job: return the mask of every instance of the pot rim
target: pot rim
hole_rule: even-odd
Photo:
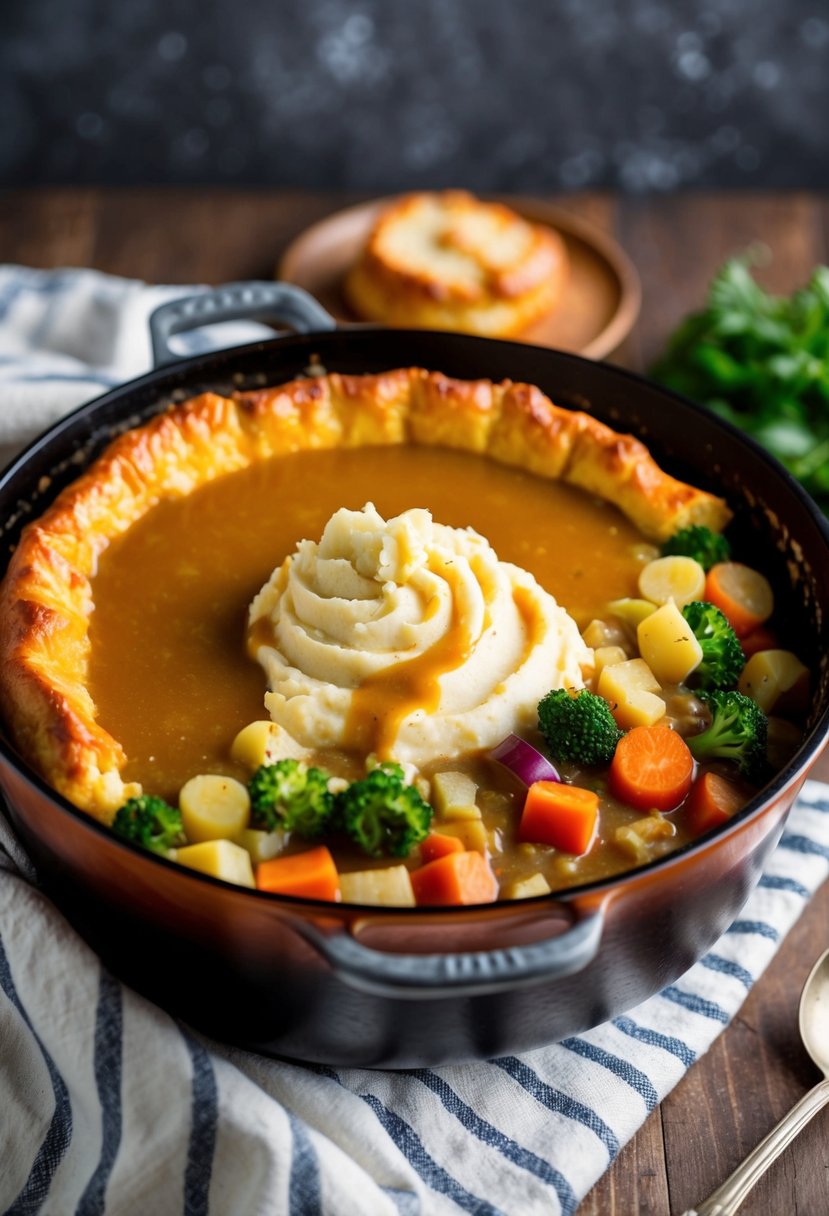
[[[0,726],[0,761],[84,828],[149,865],[159,865],[183,878],[296,911],[301,910],[333,916],[354,914],[384,918],[441,917],[485,912],[506,916],[515,911],[588,900],[599,895],[607,897],[612,891],[660,871],[668,872],[691,857],[724,840],[761,815],[796,785],[795,795],[829,737],[829,702],[806,734],[795,756],[734,817],[666,855],[610,876],[525,899],[451,908],[437,906],[393,907],[313,900],[247,888],[189,869],[183,874],[180,864],[123,839],[52,788],[11,745]],[[148,418],[165,407],[165,394],[181,389],[183,381],[207,373],[215,380],[223,365],[251,355],[294,346],[310,348],[345,334],[358,340],[393,335],[397,339],[416,336],[421,342],[427,332],[462,343],[512,348],[519,363],[521,354],[534,350],[627,382],[636,388],[643,385],[703,417],[753,451],[796,498],[829,547],[829,522],[793,475],[750,436],[697,403],[626,368],[568,352],[507,340],[441,331],[407,330],[372,324],[339,325],[337,330],[280,336],[185,357],[138,376],[76,407],[32,440],[0,473],[0,493],[24,472],[36,454],[54,443],[83,416],[98,414],[105,407],[148,387],[160,389],[158,403],[146,412]],[[113,426],[110,439],[121,431]]]

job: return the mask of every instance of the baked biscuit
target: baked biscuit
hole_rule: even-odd
[[[459,331],[489,336],[517,335],[557,306],[567,275],[567,252],[561,236],[550,228],[528,222],[503,204],[484,202],[461,190],[433,194],[421,193],[405,196],[382,212],[362,254],[346,278],[345,290],[348,301],[361,318],[393,325]]]
[[[100,725],[87,685],[90,617],[94,609],[92,581],[102,551],[162,499],[184,497],[208,481],[267,459],[309,449],[414,443],[456,447],[578,486],[618,505],[647,538],[660,541],[693,522],[721,530],[731,517],[724,500],[679,481],[660,469],[642,442],[616,432],[587,414],[558,407],[535,386],[511,382],[463,381],[414,367],[367,375],[330,374],[227,397],[208,392],[177,405],[116,439],[85,473],[61,493],[41,518],[25,527],[0,590],[0,707],[17,747],[54,788],[105,823],[137,788],[124,783],[120,771],[126,759],[121,744]]]

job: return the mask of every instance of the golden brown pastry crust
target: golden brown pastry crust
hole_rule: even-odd
[[[96,711],[86,684],[89,647],[88,625],[93,606],[91,581],[104,548],[162,499],[181,497],[214,478],[268,458],[306,449],[413,442],[465,449],[575,485],[617,504],[648,538],[659,541],[692,522],[722,529],[731,515],[722,499],[673,479],[658,467],[645,446],[633,437],[620,434],[588,415],[557,407],[537,387],[513,382],[462,381],[415,367],[362,376],[333,373],[225,398],[209,392],[174,407],[115,440],[86,473],[64,490],[42,517],[25,528],[0,590],[0,703],[18,748],[59,792],[106,823],[136,788],[122,783],[123,749],[96,721]]]
[[[552,310],[559,301],[567,276],[568,261],[566,248],[560,235],[544,225],[530,223],[502,204],[484,202],[463,191],[447,191],[436,194],[418,193],[401,198],[382,212],[362,253],[347,276],[344,290],[353,308],[362,318],[393,325],[444,329],[494,336],[517,335]]]

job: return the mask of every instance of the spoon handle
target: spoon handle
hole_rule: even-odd
[[[829,1103],[829,1076],[802,1097],[796,1104],[745,1159],[722,1185],[694,1209],[687,1212],[683,1216],[733,1216],[750,1191],[773,1162],[798,1134],[810,1119],[823,1107]]]

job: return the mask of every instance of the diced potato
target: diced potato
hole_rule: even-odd
[[[445,818],[480,818],[480,812],[475,805],[477,786],[475,782],[464,773],[456,771],[447,771],[434,774],[432,778],[432,800],[436,811]]]
[[[612,601],[608,605],[608,609],[614,616],[635,628],[647,617],[655,611],[656,606],[651,600],[627,597]]]
[[[702,647],[677,606],[672,600],[658,608],[640,623],[637,630],[638,645],[641,655],[659,681],[666,683],[682,683],[703,659]]]
[[[808,707],[809,683],[809,670],[791,651],[777,649],[758,651],[749,658],[738,681],[738,690],[753,699],[765,713],[803,713]]]
[[[225,881],[252,888],[255,884],[250,855],[244,848],[226,839],[218,839],[185,846],[177,850],[175,860],[181,864]]]
[[[503,890],[505,897],[511,899],[520,899],[549,894],[552,890],[542,873],[538,872],[527,878],[517,880],[507,885]]]
[[[246,786],[232,778],[213,774],[203,774],[190,779],[182,788],[178,797],[185,835],[191,843],[221,839],[234,840],[248,825],[250,814],[250,800]]]
[[[645,566],[640,573],[638,582],[641,595],[659,606],[672,599],[680,606],[703,597],[706,578],[704,569],[700,563],[689,557],[676,555],[658,558]]]
[[[246,828],[236,837],[236,842],[248,852],[254,864],[258,864],[279,855],[285,847],[286,833],[279,829],[269,832],[261,830]]]
[[[403,864],[389,867],[340,874],[340,890],[343,901],[362,904],[406,907],[415,906],[415,899],[408,870]]]
[[[626,661],[629,658],[626,652],[621,646],[603,646],[595,649],[594,654],[594,666],[596,679],[598,678],[605,666]]]
[[[474,820],[460,820],[440,825],[440,834],[454,836],[463,842],[464,848],[470,851],[476,851],[486,854],[490,851],[490,837],[481,819]]]
[[[657,694],[661,687],[646,662],[641,657],[603,668],[598,684],[598,693],[609,701],[615,717],[620,726],[625,729],[640,725],[651,725],[663,717],[666,711],[665,701]]]
[[[308,750],[301,745],[280,725],[272,721],[263,720],[253,722],[238,732],[231,746],[231,756],[234,761],[247,767],[252,771],[265,764],[272,764],[281,759],[305,759],[309,754]]]
[[[615,845],[638,863],[642,864],[659,856],[665,851],[664,844],[676,834],[675,824],[657,811],[649,815],[616,829],[613,837]]]

